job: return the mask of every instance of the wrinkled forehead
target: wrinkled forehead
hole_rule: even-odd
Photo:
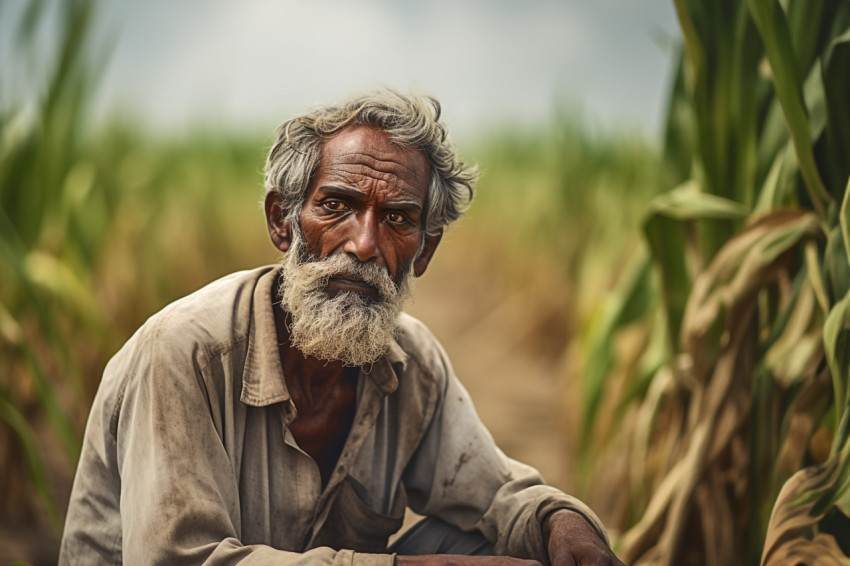
[[[430,164],[424,153],[416,148],[402,145],[393,141],[389,134],[376,127],[353,125],[341,130],[323,143],[319,168],[343,164],[364,166],[391,173],[408,182],[427,188],[431,178]]]

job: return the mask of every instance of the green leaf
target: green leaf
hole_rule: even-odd
[[[822,338],[820,325],[821,321],[811,285],[802,285],[797,296],[793,297],[793,307],[784,321],[779,335],[766,351],[763,360],[765,368],[769,370],[777,382],[787,387],[808,376],[806,370],[821,359]]]
[[[37,287],[43,295],[55,297],[63,306],[65,311],[71,313],[76,312],[80,319],[91,327],[97,327],[99,323],[99,313],[90,284],[84,283],[71,267],[60,259],[46,253],[35,250],[28,253],[22,262],[29,281]]]
[[[737,202],[705,192],[701,192],[695,182],[689,182],[655,198],[650,205],[649,210],[650,215],[662,215],[679,221],[711,218],[732,219],[744,218],[748,211],[747,207]]]
[[[831,303],[837,302],[841,297],[845,296],[850,289],[850,264],[848,264],[847,253],[841,227],[836,225],[830,232],[824,254],[824,266],[827,277],[828,291]]]
[[[705,59],[706,59],[703,47],[696,30],[692,16],[685,0],[673,0],[676,10],[685,45],[684,51],[690,64],[685,67],[684,82],[686,90],[693,95],[695,88],[695,84],[697,77],[704,72]]]
[[[829,312],[829,301],[826,290],[821,271],[821,266],[822,262],[818,252],[818,244],[812,240],[805,243],[805,257],[810,284],[818,300],[819,305],[824,313]]]
[[[850,377],[850,336],[850,294],[845,294],[841,300],[833,307],[828,316],[824,328],[824,341],[826,357],[832,376],[836,407],[836,420],[840,423],[843,417],[847,402],[848,381]],[[844,241],[848,241],[848,232],[850,228],[850,204],[850,182],[843,201],[840,212],[839,220]],[[844,249],[848,256],[850,262],[850,250]]]
[[[850,51],[850,30],[847,30],[830,45],[824,58],[823,69],[823,82],[826,105],[826,128],[828,151],[828,166],[833,172],[835,190],[843,189],[843,183],[850,175],[850,102]]]
[[[24,452],[27,468],[29,472],[29,478],[43,504],[49,520],[55,532],[60,530],[56,507],[51,494],[46,467],[42,461],[34,433],[26,419],[14,406],[6,390],[0,387],[0,421],[4,422],[13,433]]]
[[[747,212],[746,207],[733,201],[699,191],[696,183],[692,181],[654,199],[650,204],[644,228],[652,253],[652,258],[660,277],[671,351],[677,351],[681,322],[690,290],[692,278],[702,267],[704,260],[696,235],[695,221],[721,221],[744,218]]]
[[[850,242],[850,203],[850,180],[848,180],[844,196],[839,214],[839,223],[841,228],[841,232],[844,242]],[[847,260],[850,264],[850,250],[845,243],[845,250],[847,254]]]
[[[836,408],[836,421],[841,422],[847,402],[847,394],[848,378],[850,378],[850,294],[848,294],[833,307],[826,320],[824,327],[824,344],[826,357],[832,376]]]
[[[623,286],[606,301],[601,315],[589,332],[588,345],[588,361],[582,379],[583,403],[583,422],[581,438],[582,452],[586,452],[589,447],[594,422],[608,376],[614,365],[613,342],[618,330],[644,316],[649,310],[654,298],[651,277],[651,262],[648,254],[642,253],[627,277]]]
[[[759,193],[759,197],[750,216],[751,221],[776,208],[790,207],[794,189],[795,177],[798,171],[796,159],[792,145],[789,141],[786,146],[776,152],[774,160]]]
[[[672,177],[671,186],[676,186],[690,178],[694,160],[695,151],[693,134],[695,127],[693,112],[684,84],[686,67],[683,53],[679,52],[676,67],[676,73],[667,105],[667,110],[664,139],[664,149],[663,156],[666,166]]]
[[[746,0],[749,8],[764,43],[765,52],[771,68],[773,80],[796,151],[801,172],[813,206],[820,217],[825,217],[825,204],[833,200],[824,186],[815,162],[809,120],[804,101],[801,77],[786,19],[778,0]]]

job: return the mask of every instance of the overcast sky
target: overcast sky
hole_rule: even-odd
[[[425,2],[394,0],[235,1],[110,0],[100,3],[99,32],[113,37],[113,47],[101,88],[98,106],[103,113],[119,108],[131,111],[152,127],[181,132],[191,124],[218,121],[228,125],[273,130],[278,123],[307,106],[380,85],[431,93],[440,98],[450,124],[462,133],[472,133],[495,121],[542,120],[557,106],[579,111],[591,126],[637,128],[654,137],[658,132],[670,74],[670,52],[664,44],[679,37],[672,0],[600,0],[582,1],[432,0]]]

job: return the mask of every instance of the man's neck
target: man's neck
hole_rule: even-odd
[[[356,378],[357,369],[343,367],[341,363],[335,362],[328,363],[309,356],[305,356],[298,350],[285,343],[281,347],[282,363],[286,385],[300,413],[322,410],[326,401],[347,377],[350,382],[353,373]]]
[[[275,303],[274,308],[281,360],[286,385],[298,415],[289,427],[299,447],[312,457],[318,465],[323,486],[327,485],[332,471],[335,466],[351,427],[355,413],[356,384],[359,368],[346,368],[339,362],[325,362],[304,354],[291,346],[286,321],[287,315],[279,305]]]
[[[288,314],[283,309],[279,303],[274,303],[274,311],[281,363],[287,387],[294,400],[301,401],[301,407],[297,401],[295,406],[301,411],[321,404],[321,399],[325,397],[328,392],[338,386],[341,380],[352,373],[351,368],[346,368],[338,361],[323,361],[311,356],[306,356],[299,350],[291,345],[287,321]]]

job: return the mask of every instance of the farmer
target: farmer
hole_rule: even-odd
[[[515,564],[526,558],[553,564],[620,564],[608,546],[605,530],[593,512],[578,500],[544,484],[537,471],[504,456],[480,421],[440,345],[420,322],[401,312],[410,275],[423,275],[447,225],[460,216],[472,195],[476,171],[460,162],[440,120],[437,100],[381,91],[293,119],[283,125],[266,164],[265,215],[272,243],[285,255],[281,264],[229,275],[176,302],[149,319],[108,363],[89,418],[61,547],[60,564],[264,564]],[[388,547],[388,538],[399,530],[407,507],[426,517]]]

